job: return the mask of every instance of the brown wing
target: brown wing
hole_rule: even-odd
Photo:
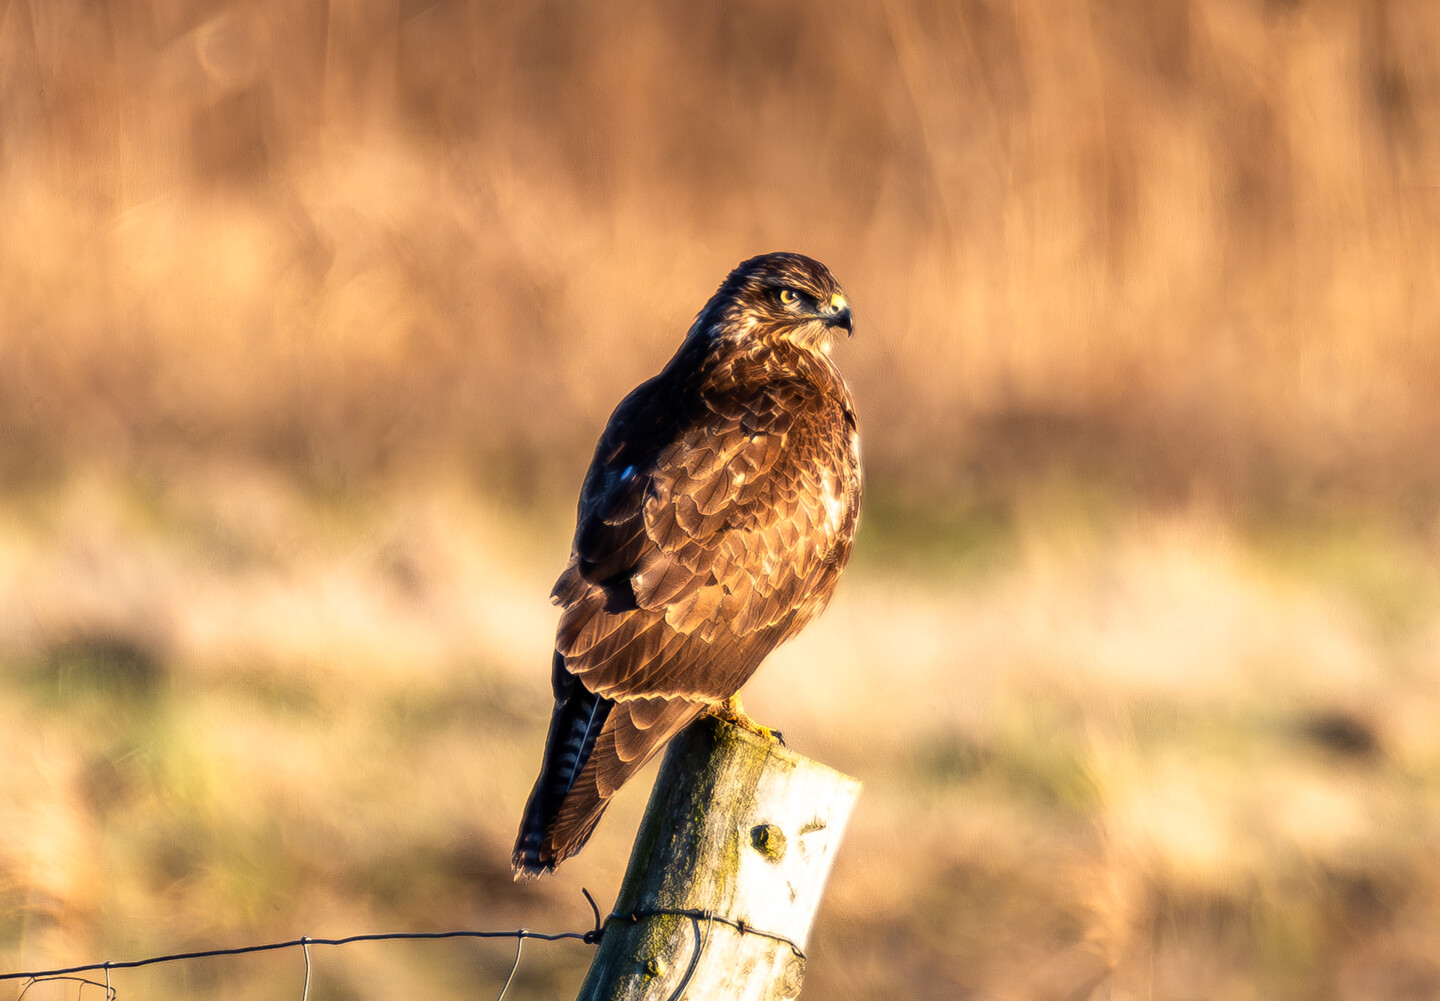
[[[805,381],[794,378],[743,391],[713,393],[703,397],[703,410],[642,469],[631,463],[595,478],[601,484],[612,478],[617,487],[579,527],[573,560],[556,585],[555,596],[565,607],[556,639],[567,670],[591,691],[611,699],[668,697],[715,703],[734,694],[773,646],[824,608],[849,550],[860,486],[850,447],[853,423],[842,400]]]
[[[675,363],[621,404],[603,436],[582,491],[574,552],[552,595],[564,607],[556,638],[557,721],[549,744],[568,749],[551,773],[548,810],[534,795],[531,810],[554,818],[534,825],[533,849],[516,863],[529,872],[557,864],[585,843],[613,793],[668,740],[708,706],[735,694],[771,650],[822,610],[848,557],[860,495],[852,411],[838,376],[833,387],[797,376],[764,381],[763,373],[710,372],[707,378],[687,377]]]

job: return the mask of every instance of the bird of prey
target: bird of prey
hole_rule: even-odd
[[[601,436],[581,490],[572,554],[551,595],[562,609],[553,656],[554,707],[540,773],[526,806],[512,860],[517,879],[549,871],[584,846],[616,790],[682,728],[706,711],[769,735],[740,711],[737,694],[772,648],[797,633],[826,606],[850,555],[862,492],[858,432],[852,396],[829,354],[836,331],[852,332],[851,310],[841,287],[823,264],[797,253],[772,253],[747,260],[733,270],[703,308],[665,369],[623,398]]]

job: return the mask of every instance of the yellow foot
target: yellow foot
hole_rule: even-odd
[[[786,747],[782,732],[763,726],[744,713],[738,694],[706,710],[707,714],[771,741]]]

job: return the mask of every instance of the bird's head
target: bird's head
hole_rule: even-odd
[[[843,289],[823,264],[803,255],[782,252],[757,256],[741,263],[727,277],[699,315],[691,334],[745,343],[757,339],[787,339],[807,349],[828,352],[837,330],[853,334],[852,313]]]

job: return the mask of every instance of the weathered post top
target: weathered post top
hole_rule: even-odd
[[[698,998],[778,1001],[798,997],[805,960],[789,943],[804,948],[843,829],[861,787],[857,780],[733,726],[705,717],[673,740],[661,767],[613,913],[579,996],[580,1001]]]

